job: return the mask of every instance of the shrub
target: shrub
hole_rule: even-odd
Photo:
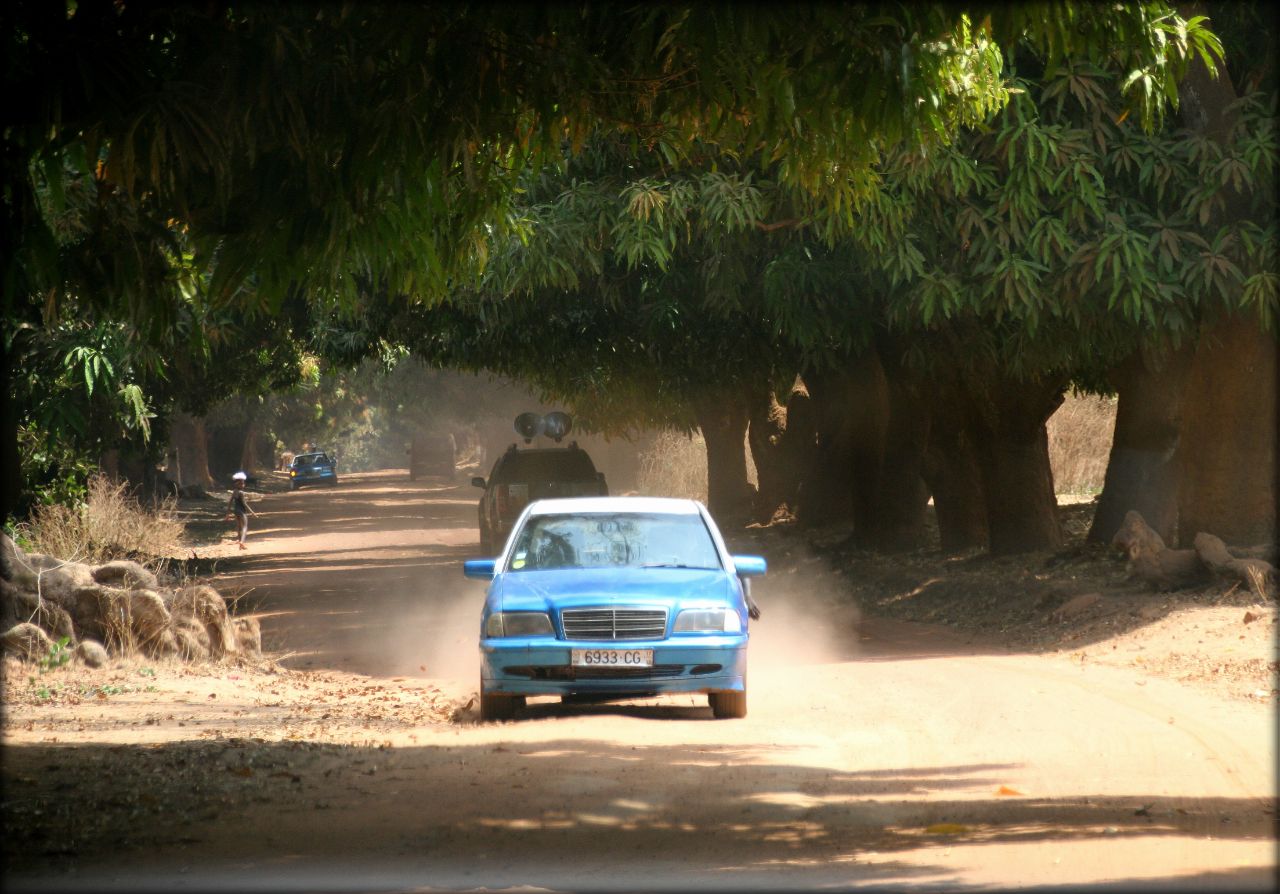
[[[97,474],[89,479],[85,501],[77,505],[50,504],[37,507],[29,520],[17,533],[32,551],[91,564],[99,564],[122,558],[131,558],[158,569],[183,545],[183,526],[176,516],[176,501],[168,499],[153,510],[145,508],[127,492],[128,483],[115,483],[105,475]]]

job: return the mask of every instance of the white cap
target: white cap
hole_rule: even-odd
[[[247,474],[242,471],[238,471],[232,475],[233,480],[247,480]]]

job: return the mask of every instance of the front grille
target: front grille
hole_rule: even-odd
[[[503,669],[507,674],[541,680],[573,681],[577,680],[630,679],[657,679],[679,677],[685,672],[685,665],[656,665],[652,667],[584,667],[562,666],[508,666]]]
[[[665,637],[667,616],[666,609],[602,608],[570,609],[562,611],[561,618],[566,638],[584,640],[627,640],[660,639]]]

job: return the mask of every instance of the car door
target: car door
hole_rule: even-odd
[[[503,459],[501,456],[494,464],[486,481],[486,485],[481,498],[481,510],[484,528],[492,533],[495,529],[497,520],[496,515],[496,492],[495,481],[499,480],[502,474]]]

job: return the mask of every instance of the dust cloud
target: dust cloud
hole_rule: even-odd
[[[761,611],[761,618],[751,622],[750,664],[757,667],[829,664],[852,660],[859,654],[858,629],[861,613],[857,605],[850,601],[845,584],[824,559],[793,545],[790,556],[766,556],[770,572],[752,582],[752,596]]]
[[[480,671],[480,656],[478,646],[480,635],[480,621],[484,597],[484,584],[463,579],[459,569],[456,581],[449,585],[450,594],[402,618],[404,629],[391,631],[387,646],[395,663],[409,667],[408,673],[474,687],[478,686]]]
[[[434,680],[473,691],[478,684],[480,658],[478,650],[479,626],[485,591],[485,582],[465,579],[461,573],[461,559],[479,554],[469,531],[456,531],[467,544],[448,548],[449,556],[435,554],[411,576],[370,581],[354,617],[331,632],[331,649],[346,657],[338,663],[364,673]],[[848,594],[846,585],[823,558],[807,554],[801,547],[791,545],[789,554],[764,552],[770,566],[768,574],[752,581],[752,594],[763,615],[751,623],[750,665],[757,668],[808,666],[850,661],[859,656],[858,630],[861,613]]]
[[[484,596],[484,583],[463,578],[460,559],[444,567],[435,568],[420,581],[403,584],[405,592],[381,592],[366,606],[364,623],[350,633],[349,645],[352,652],[357,654],[366,672],[443,681],[475,689],[479,680],[480,658],[478,649],[480,620]]]
[[[485,582],[463,577],[463,560],[479,555],[475,490],[459,481],[448,483],[409,482],[403,470],[351,475],[342,488],[331,494],[304,492],[282,496],[272,524],[297,526],[264,530],[262,545],[269,550],[256,572],[239,578],[240,585],[260,582],[265,604],[264,638],[292,650],[288,666],[313,669],[331,668],[370,675],[448,682],[450,688],[474,692],[479,682],[480,656],[478,648]],[[847,582],[828,560],[786,531],[740,530],[727,532],[733,552],[762,554],[769,564],[768,574],[752,580],[752,592],[763,616],[752,623],[749,662],[752,667],[810,666],[848,661],[858,657],[860,614]]]

